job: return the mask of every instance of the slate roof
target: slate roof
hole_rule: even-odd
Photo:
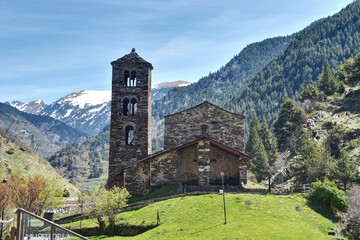
[[[205,136],[184,144],[182,144],[170,149],[161,151],[154,154],[148,156],[133,163],[129,164],[129,165],[122,168],[123,169],[125,169],[144,161],[151,161],[155,159],[156,158],[168,153],[186,148],[190,146],[194,145],[203,140],[209,140],[211,145],[216,147],[220,149],[237,157],[242,157],[246,162],[250,162],[254,159],[250,156],[244,153],[238,151],[228,146],[222,144],[209,137]]]
[[[135,48],[133,48],[131,52],[129,54],[125,55],[117,60],[112,62],[111,64],[118,63],[142,63],[148,65],[149,68],[152,69],[154,69],[153,68],[152,64],[148,62],[139,56],[136,52]]]

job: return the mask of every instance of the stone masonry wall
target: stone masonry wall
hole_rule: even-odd
[[[141,162],[132,166],[131,168],[125,169],[125,186],[128,191],[133,195],[146,195],[150,190],[150,176],[151,178],[150,171],[150,163],[148,162]]]
[[[209,185],[210,183],[210,170],[211,172],[210,165],[210,141],[206,140],[204,141],[200,141],[199,144],[199,155],[198,157],[199,161],[198,165],[199,173],[199,185]]]
[[[109,165],[109,188],[118,182],[120,178],[116,176],[123,169],[134,163],[138,160],[147,156],[151,151],[151,75],[152,65],[141,58],[136,53],[134,49],[131,53],[113,62],[112,63],[113,70],[112,83],[112,94],[111,115],[110,138]],[[127,101],[133,101],[137,103],[136,113],[132,114],[126,111]],[[132,128],[134,132],[133,142],[130,144],[126,143],[126,129]],[[127,80],[127,76],[131,75],[134,71],[136,75],[135,79],[135,84],[130,85]],[[129,186],[130,182],[127,174],[125,184]]]
[[[244,125],[245,117],[237,114],[231,113],[216,106],[208,102],[205,102],[197,106],[181,112],[166,116],[165,117],[164,144],[164,149],[170,149],[174,147],[196,139],[205,135],[223,144],[231,147],[239,151],[244,152],[245,148],[244,141]],[[204,135],[202,131],[202,125],[207,127],[207,131]]]
[[[178,161],[178,151],[174,151],[167,154],[166,154],[154,159],[151,163],[151,188],[154,189],[161,188],[159,187],[164,186],[177,183],[179,182],[177,171]]]

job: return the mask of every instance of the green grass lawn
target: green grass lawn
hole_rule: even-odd
[[[140,209],[122,213],[118,215],[119,221],[126,222],[130,225],[155,225],[156,221],[156,214],[159,210],[161,221],[160,225],[148,231],[134,237],[110,237],[102,236],[89,238],[98,240],[109,239],[227,239],[304,239],[308,240],[333,239],[327,235],[329,230],[335,229],[336,225],[330,220],[319,214],[306,205],[306,200],[298,196],[293,197],[277,195],[233,194],[227,194],[226,199],[227,219],[228,223],[224,225],[223,202],[222,195],[214,194],[209,195],[191,196],[187,196],[183,198],[176,198],[155,203]],[[83,220],[82,227],[95,227],[96,223],[92,220]],[[79,223],[64,224],[65,227],[78,228]],[[300,212],[295,209],[298,206],[303,210]],[[250,205],[246,204],[245,201],[251,201]]]

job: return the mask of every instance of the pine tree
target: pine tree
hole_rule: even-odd
[[[337,92],[339,93],[343,93],[344,92],[344,88],[343,84],[334,77],[329,66],[328,62],[327,61],[324,70],[319,76],[318,83],[319,81],[319,89],[325,91],[323,92],[327,95],[332,95]]]
[[[250,132],[247,143],[246,144],[246,150],[245,148],[246,153],[247,153],[254,158],[253,162],[251,163],[250,168],[255,174],[256,177],[259,182],[264,179],[263,178],[265,173],[267,172],[269,167],[268,158],[265,148],[259,134],[260,130],[261,130],[259,121],[256,115],[257,114],[254,114],[250,126]]]
[[[286,99],[283,104],[281,104],[277,119],[274,124],[274,133],[277,139],[279,151],[283,152],[289,149],[292,154],[296,154],[296,147],[299,133],[301,129],[302,121],[303,123],[302,116],[303,115],[302,110],[296,108],[294,100],[290,99]]]
[[[276,137],[273,135],[269,128],[266,118],[264,118],[262,124],[260,131],[260,136],[261,138],[267,154],[269,163],[271,165],[273,165],[277,158],[279,153],[278,152]]]
[[[264,175],[268,172],[269,166],[267,154],[265,150],[265,148],[259,136],[256,136],[257,139],[254,151],[254,159],[251,167],[253,171],[254,172],[258,182],[260,182],[264,179]]]
[[[300,98],[299,98],[301,102],[302,102],[308,99],[311,100],[316,100],[318,98],[319,94],[318,90],[317,89],[314,85],[310,84],[307,84],[304,89],[300,94]]]
[[[297,182],[304,183],[310,183],[315,181],[318,179],[322,180],[330,174],[330,170],[331,162],[333,162],[333,159],[329,151],[323,143],[322,145],[313,140],[312,132],[304,130],[299,135],[299,154],[297,158],[295,158],[295,164],[292,165],[292,172],[295,177]]]
[[[360,53],[354,58],[354,62],[352,66],[351,73],[351,77],[349,79],[349,83],[354,84],[352,83],[356,83],[360,81]]]
[[[336,160],[335,165],[331,172],[332,178],[343,184],[343,187],[346,191],[347,184],[356,180],[357,174],[356,168],[357,166],[356,162],[350,160],[350,159],[347,153],[344,149],[342,149],[339,154],[339,158]]]
[[[250,130],[248,138],[246,144],[245,148],[245,152],[250,155],[253,156],[255,152],[254,149],[254,148],[257,144],[258,139],[257,136],[259,136],[260,127],[260,123],[255,113],[250,124]]]

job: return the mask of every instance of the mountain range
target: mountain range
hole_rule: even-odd
[[[6,102],[6,104],[16,108],[21,111],[28,113],[52,117],[53,118],[62,121],[70,126],[90,135],[97,135],[106,125],[110,123],[111,99],[111,91],[96,91],[82,90],[67,95],[48,105],[46,105],[43,101],[39,100],[32,101],[28,103],[24,103],[19,101]],[[152,91],[152,102],[157,100],[165,95],[170,90],[176,87],[181,87],[190,85],[190,83],[185,81],[175,81],[171,82],[161,83],[153,86]]]
[[[261,119],[266,118],[271,125],[277,117],[277,111],[283,101],[288,97],[296,99],[307,83],[315,83],[327,61],[333,71],[348,58],[353,57],[360,51],[360,0],[352,3],[335,15],[316,21],[304,30],[288,36],[272,38],[259,42],[250,44],[216,72],[202,78],[198,82],[182,87],[174,87],[159,94],[154,87],[152,113],[155,142],[161,142],[163,118],[164,116],[193,106],[200,103],[206,99],[211,102],[227,109],[246,116],[248,121],[255,112]],[[109,123],[110,117],[109,113],[110,100],[106,101],[105,91],[101,101],[87,103],[78,99],[87,99],[93,91],[80,91],[71,94],[45,107],[39,114],[45,114],[61,120],[76,128],[93,135],[104,129],[98,136],[106,137],[108,129],[104,127]],[[59,151],[50,158],[53,166],[64,172],[66,161],[70,161],[75,156],[71,152],[81,155],[87,169],[82,170],[85,178],[100,176],[93,158],[88,156],[95,156],[99,151],[106,152],[108,147],[107,142],[98,143],[97,136],[80,141],[80,145],[86,146],[87,139],[90,145],[86,148],[73,144]],[[98,121],[96,115],[101,112],[104,118]],[[106,156],[102,155],[99,159],[102,164]],[[91,149],[91,145],[98,147]],[[92,171],[97,174],[91,175]],[[77,158],[78,163],[81,158]]]
[[[16,139],[24,144],[32,147],[37,154],[43,157],[46,157],[50,155],[71,143],[79,141],[88,136],[88,135],[78,130],[73,128],[62,122],[51,117],[26,113],[19,110],[6,104],[0,103],[0,130],[9,138]]]

